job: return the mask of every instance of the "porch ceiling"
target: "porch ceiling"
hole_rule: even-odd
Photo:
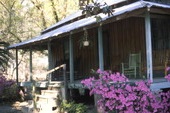
[[[95,27],[100,25],[97,22],[96,24],[96,20],[94,16],[91,17],[85,18],[84,18],[80,20],[74,22],[66,25],[64,25],[56,29],[52,30],[51,31],[35,37],[29,40],[24,41],[20,43],[15,44],[8,47],[10,49],[23,49],[28,48],[31,46],[39,46],[40,44],[42,45],[46,43],[51,40],[55,38],[59,38],[70,34],[70,32],[74,33],[77,32],[82,31],[84,27],[90,28]],[[153,7],[155,12],[155,10],[161,10],[158,12],[165,14],[170,14],[170,6],[168,5],[164,5],[156,3],[149,2],[144,1],[140,1],[127,5],[114,9],[113,15],[111,16],[106,15],[101,13],[97,15],[100,16],[102,19],[102,23],[104,24],[108,23],[108,20],[110,23],[110,20],[114,21],[121,20],[119,19],[127,18],[127,13],[129,16],[133,16],[129,14],[138,15],[140,14],[138,13],[142,13],[147,10],[149,8],[151,12]],[[141,11],[142,9],[142,12]],[[122,16],[123,15],[125,16]],[[112,19],[113,17],[113,20]]]

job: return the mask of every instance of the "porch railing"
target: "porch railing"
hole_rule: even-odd
[[[68,91],[67,93],[68,87],[68,85],[66,73],[66,64],[62,64],[62,65],[56,67],[42,74],[43,75],[47,75],[51,73],[60,69],[64,70],[63,71],[63,75],[64,89],[64,96],[66,101],[67,99],[67,95]],[[50,81],[51,81],[50,79],[49,83],[50,85]],[[50,78],[51,80],[51,77]],[[33,92],[34,92],[34,91],[33,90]]]
[[[64,93],[65,97],[64,95],[66,101],[67,99],[67,95],[68,91],[67,93],[68,87],[67,79],[66,70],[66,64],[63,64],[59,66],[54,68],[55,69],[52,69],[46,72],[46,75],[58,70],[62,68],[63,69],[63,73],[64,87]],[[50,77],[50,79],[51,79],[51,78]]]

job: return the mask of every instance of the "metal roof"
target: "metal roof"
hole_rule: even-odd
[[[82,10],[78,10],[78,11],[68,16],[62,20],[51,26],[43,31],[41,32],[46,32],[46,31],[61,25],[65,23],[74,19],[83,15],[82,12]],[[95,1],[101,4],[104,4],[104,2],[107,3],[108,6],[110,6],[114,4],[120,3],[128,0],[97,0]]]
[[[9,46],[9,49],[16,48],[22,48],[22,46],[29,45],[33,44],[40,41],[42,42],[47,39],[50,39],[51,37],[58,36],[62,34],[70,32],[74,30],[79,29],[86,26],[96,23],[96,20],[94,16],[86,18],[84,18],[80,20],[74,22],[60,27],[44,34],[40,35],[29,40],[24,41],[20,43],[19,43]],[[113,15],[109,16],[102,13],[98,14],[102,19],[102,21],[104,21],[110,18],[115,17],[122,14],[140,9],[146,7],[151,7],[166,8],[170,9],[170,5],[166,5],[155,3],[143,1],[140,1],[130,4],[117,8],[114,9]]]

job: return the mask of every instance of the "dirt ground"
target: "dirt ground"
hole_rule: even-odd
[[[21,110],[22,106],[24,106],[28,103],[24,102],[21,102],[17,101],[14,103],[0,103],[0,113],[23,113]]]
[[[0,103],[0,113],[29,113],[27,112],[23,109],[25,105],[26,107],[28,104],[28,102],[21,102],[17,101],[13,103]],[[90,107],[87,112],[88,113],[97,113],[95,109],[92,107]],[[28,112],[31,113],[39,113],[36,111],[32,111],[34,112]]]

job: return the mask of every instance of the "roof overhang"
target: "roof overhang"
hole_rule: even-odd
[[[47,42],[52,40],[55,38],[59,38],[70,34],[70,32],[74,33],[79,32],[83,30],[83,28],[85,28],[89,29],[93,27],[93,28],[102,24],[106,24],[110,22],[116,21],[133,16],[140,16],[144,14],[145,14],[146,11],[150,11],[152,13],[156,13],[170,15],[170,6],[168,5],[166,5],[155,3],[143,1],[140,1],[130,4],[114,9],[113,15],[109,16],[102,13],[98,14],[102,19],[102,20],[100,23],[100,24],[96,22],[96,20],[94,16],[86,18],[81,19],[72,23],[65,25],[51,31],[38,36],[33,38],[29,40],[24,41],[20,43],[19,43],[9,46],[9,49],[20,49],[29,48],[29,46],[39,46],[40,44],[45,45],[47,45]]]

